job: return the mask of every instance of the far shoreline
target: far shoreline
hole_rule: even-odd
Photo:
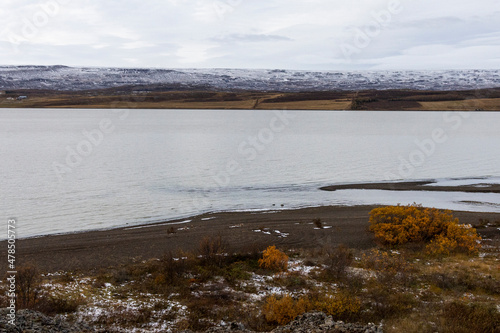
[[[0,97],[0,108],[21,108],[92,109],[147,109],[242,110],[291,110],[304,111],[308,110],[339,111],[490,111],[500,111],[500,88],[495,88],[471,90],[441,91],[407,90],[403,89],[347,91],[342,90],[291,92],[269,91],[245,91],[197,90],[193,89],[177,90],[162,89],[146,86],[127,86],[107,89],[76,91],[18,89],[5,91]]]

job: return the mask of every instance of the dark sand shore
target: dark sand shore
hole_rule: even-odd
[[[495,193],[500,193],[500,184],[488,184],[486,179],[484,183],[477,182],[480,184],[472,185],[450,186],[438,186],[436,185],[428,186],[436,182],[429,179],[429,181],[405,182],[391,182],[369,183],[346,184],[326,186],[320,188],[321,190],[332,191],[350,189],[382,190],[401,191],[434,191],[457,192]]]
[[[95,231],[17,240],[17,265],[29,262],[34,263],[41,269],[49,271],[70,270],[78,270],[87,271],[114,266],[136,260],[156,258],[169,251],[183,250],[187,251],[196,249],[204,236],[221,235],[231,250],[238,251],[261,249],[269,245],[275,245],[281,248],[313,248],[331,245],[344,244],[353,248],[369,248],[375,245],[373,237],[368,231],[369,212],[375,206],[362,206],[348,207],[323,207],[267,212],[245,212],[204,214],[190,218],[191,222],[183,223],[185,219],[149,225],[128,227],[110,230]],[[456,212],[454,214],[463,223],[477,224],[481,218],[493,221],[500,221],[500,214],[490,213]],[[483,235],[490,237],[500,233],[496,228],[480,229]],[[311,220],[320,218],[326,228],[317,230]],[[6,258],[7,243],[4,241],[0,243],[3,257]],[[269,228],[270,234],[253,230]],[[6,259],[0,266],[2,271],[6,271]],[[168,230],[173,227],[177,230],[169,235]],[[289,234],[282,238],[283,233]]]

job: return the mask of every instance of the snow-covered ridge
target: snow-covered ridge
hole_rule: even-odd
[[[464,90],[500,87],[500,70],[450,70],[428,71],[314,71],[274,70],[218,69],[157,69],[105,68],[80,68],[61,66],[0,66],[0,90],[21,89],[83,90],[109,88],[130,85],[180,85],[186,88],[197,88],[201,87],[219,90],[227,90],[304,91],[339,90],[388,89],[451,90]]]

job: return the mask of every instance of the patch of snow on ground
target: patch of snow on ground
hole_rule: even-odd
[[[313,271],[316,267],[314,266],[305,266],[303,260],[296,260],[294,261],[289,262],[288,271],[291,272],[296,272],[302,274],[300,275],[308,276],[312,270]]]
[[[88,278],[76,279],[68,283],[48,282],[43,284],[44,289],[51,295],[57,297],[62,297],[66,299],[85,298],[86,304],[79,306],[75,314],[70,315],[77,320],[98,326],[101,323],[108,323],[114,318],[118,318],[123,323],[127,322],[128,317],[140,316],[144,310],[151,312],[151,318],[147,324],[142,328],[132,327],[120,327],[120,322],[113,324],[114,328],[121,332],[135,332],[139,333],[154,332],[173,332],[173,327],[181,318],[187,314],[187,307],[176,301],[170,299],[166,300],[152,294],[146,293],[127,295],[118,294],[118,288],[110,283],[104,283],[103,287],[96,289],[91,286],[95,283],[95,280]],[[170,322],[162,319],[166,317],[177,318]],[[127,283],[120,285],[124,287]],[[63,317],[68,317],[68,315],[63,315]]]

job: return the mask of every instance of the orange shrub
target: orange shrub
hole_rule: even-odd
[[[296,318],[297,316],[312,310],[317,311],[321,311],[334,317],[334,319],[342,319],[347,320],[360,311],[361,305],[359,300],[344,292],[334,294],[321,296],[312,300],[305,297],[295,299],[288,295],[283,296],[280,300],[273,295],[267,298],[262,310],[267,322],[282,325],[287,324]]]
[[[448,254],[455,251],[459,251],[471,253],[477,252],[480,246],[479,242],[480,238],[474,228],[462,226],[458,224],[458,219],[453,217],[450,210],[443,211],[433,208],[425,208],[415,204],[406,206],[391,206],[373,209],[370,213],[370,230],[374,232],[376,237],[382,244],[390,246],[397,246],[409,243],[423,243],[428,244],[427,251],[432,254]]]
[[[359,312],[361,307],[361,304],[359,300],[355,298],[344,292],[343,292],[332,295],[327,295],[319,299],[314,306],[315,310],[321,311],[329,315],[333,316],[334,319],[346,319]]]
[[[278,300],[274,295],[267,298],[266,302],[263,307],[263,313],[266,319],[270,323],[276,323],[280,325],[284,325],[290,322],[294,319],[299,315],[304,313],[310,310],[310,303],[307,298],[301,298],[295,301],[291,296],[287,295]]]
[[[258,261],[260,267],[267,269],[278,271],[286,271],[288,267],[288,256],[284,253],[280,251],[274,246],[269,246],[263,253],[263,258]]]
[[[449,254],[452,252],[456,252],[477,253],[480,247],[479,240],[481,240],[474,228],[467,226],[455,224],[450,224],[448,227],[445,235],[439,235],[429,243],[426,249],[429,254]]]

